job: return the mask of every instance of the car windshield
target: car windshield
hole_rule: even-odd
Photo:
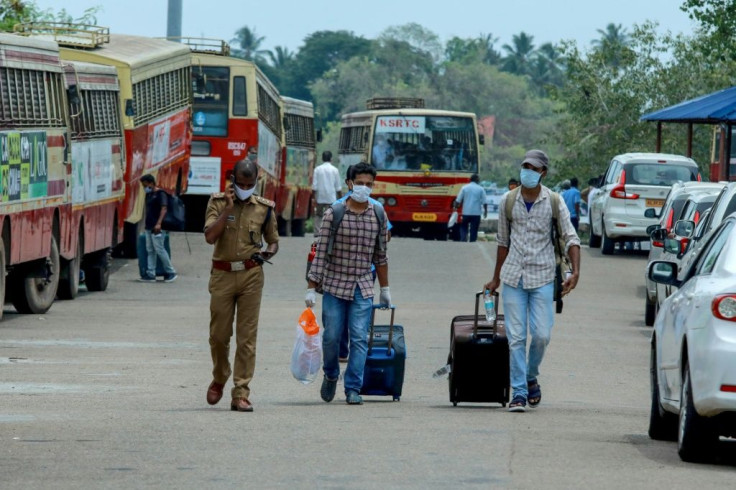
[[[680,181],[697,181],[697,168],[689,166],[664,164],[658,163],[640,163],[638,164],[631,164],[626,167],[626,184],[639,185],[670,186]]]
[[[376,118],[375,137],[371,151],[371,160],[376,169],[413,171],[411,170],[458,171],[477,172],[476,131],[471,117],[419,116],[390,115]]]

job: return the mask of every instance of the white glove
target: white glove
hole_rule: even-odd
[[[308,288],[305,297],[305,303],[307,307],[314,307],[316,304],[316,293],[315,289],[310,288],[309,290]]]
[[[390,289],[387,285],[386,287],[381,287],[380,290],[380,295],[379,302],[381,306],[386,307],[391,307],[391,302]]]

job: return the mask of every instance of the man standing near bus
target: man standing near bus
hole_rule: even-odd
[[[222,397],[224,386],[232,372],[234,385],[232,392],[231,411],[252,412],[253,407],[249,400],[250,391],[249,384],[254,375],[256,356],[256,341],[261,299],[264,282],[263,262],[273,257],[278,251],[278,236],[273,202],[254,194],[258,178],[258,166],[248,158],[236,163],[231,184],[224,193],[213,194],[207,206],[204,232],[207,243],[215,245],[212,260],[211,278],[209,282],[211,322],[209,340],[213,365],[213,380],[208,388],[206,398],[210,405],[216,405]],[[229,361],[229,351],[234,319],[236,328],[236,351],[233,371]],[[262,252],[263,241],[268,245]]]
[[[479,184],[479,174],[473,174],[470,179],[470,183],[465,185],[461,190],[453,205],[455,209],[463,205],[462,220],[460,224],[460,242],[466,242],[468,237],[468,228],[470,228],[470,242],[474,242],[477,240],[478,230],[482,213],[484,219],[487,215],[487,205],[485,201],[486,195],[485,190]]]
[[[323,151],[322,158],[323,163],[315,168],[313,179],[313,197],[316,204],[314,216],[314,233],[317,237],[325,210],[341,196],[341,192],[342,186],[338,169],[331,163],[332,155],[331,151]]]

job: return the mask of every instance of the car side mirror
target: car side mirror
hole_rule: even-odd
[[[664,250],[667,252],[678,255],[681,251],[680,247],[680,243],[678,240],[671,238],[664,238]]]
[[[136,115],[136,113],[133,99],[126,99],[125,102],[125,115],[129,117],[132,117]]]
[[[323,140],[323,134],[322,129],[318,129],[316,132],[316,141],[321,143]]]
[[[652,232],[660,228],[660,225],[658,224],[652,224],[654,225],[649,225],[646,229],[646,234],[651,237]]]
[[[667,235],[667,230],[662,228],[658,225],[654,225],[652,226],[657,226],[657,228],[651,231],[650,234],[650,238],[653,240],[658,241],[662,241],[666,239],[668,234]]]
[[[644,213],[644,216],[647,218],[658,218],[659,216],[655,208],[647,208]]]
[[[282,120],[284,130],[288,132],[291,128],[290,123],[287,117],[285,115]]]
[[[693,236],[695,228],[695,224],[693,221],[685,220],[680,220],[682,221],[677,221],[674,227],[674,233],[678,236],[686,238],[689,238]]]
[[[480,134],[479,137],[479,141],[480,145],[485,145],[485,138],[483,134]]]
[[[679,282],[677,279],[678,268],[676,263],[667,261],[652,261],[647,267],[647,275],[650,280],[657,283],[667,285],[679,286]]]

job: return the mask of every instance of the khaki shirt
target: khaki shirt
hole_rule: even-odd
[[[234,199],[234,206],[227,218],[225,229],[216,242],[213,255],[213,260],[232,262],[251,258],[253,254],[261,251],[264,239],[267,244],[278,243],[277,220],[275,215],[274,202],[256,195],[253,195],[245,201]],[[211,195],[207,208],[205,218],[205,229],[215,223],[222,213],[228,203],[223,192]],[[269,221],[264,226],[267,216]],[[268,212],[270,207],[270,218]]]

